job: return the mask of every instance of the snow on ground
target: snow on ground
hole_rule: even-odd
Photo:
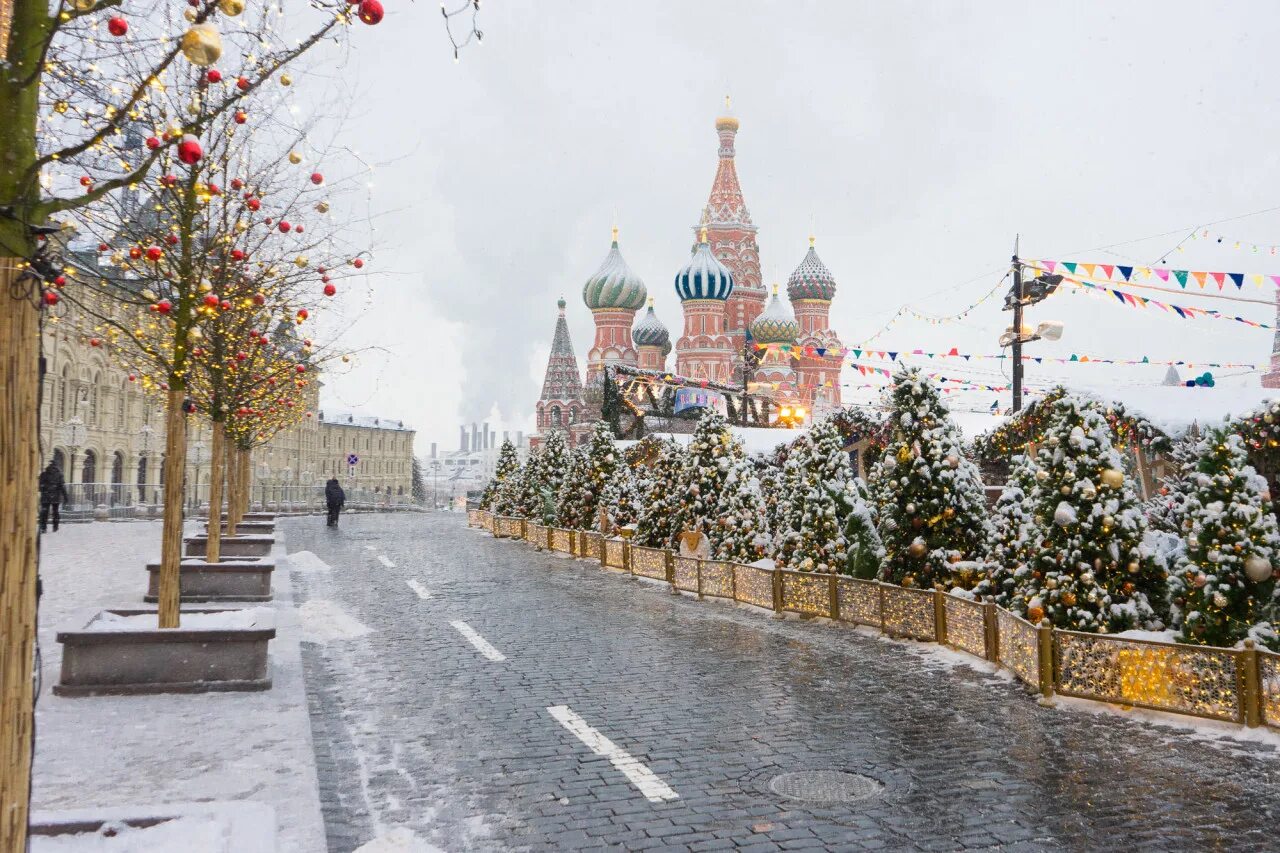
[[[252,800],[272,806],[276,811],[278,849],[284,853],[310,853],[326,849],[299,649],[299,627],[287,570],[274,574],[276,639],[270,642],[272,690],[254,693],[69,698],[51,694],[61,666],[61,646],[55,642],[55,631],[75,619],[81,628],[95,610],[108,606],[140,607],[147,580],[145,564],[158,558],[161,525],[157,520],[126,523],[65,524],[58,532],[43,537],[40,569],[43,586],[40,615],[41,690],[36,716],[37,731],[33,807],[48,810],[135,806],[194,801]],[[276,556],[284,556],[278,541]]]
[[[298,608],[298,614],[302,629],[303,640],[308,642],[325,643],[332,641],[350,639],[368,634],[371,630],[332,601],[326,600],[309,600]]]
[[[237,853],[228,846],[225,823],[209,816],[189,816],[166,821],[147,827],[133,827],[119,822],[107,822],[98,832],[48,836],[32,836],[30,846],[31,853],[172,853],[177,850],[186,853]]]
[[[1280,732],[1265,726],[1250,728],[1231,722],[1212,720],[1140,708],[1125,709],[1117,705],[1079,698],[1056,695],[1051,700],[1052,706],[1068,710],[1106,716],[1117,716],[1140,721],[1171,729],[1170,743],[1175,746],[1179,739],[1190,738],[1229,748],[1234,742],[1271,744],[1277,751],[1272,753],[1272,757],[1280,759]],[[1251,751],[1247,755],[1256,757],[1267,753]]]
[[[398,827],[360,846],[353,853],[442,853],[441,849],[423,840],[407,827]]]
[[[294,553],[290,553],[287,558],[288,568],[294,571],[305,572],[330,572],[332,567],[312,552],[308,551],[301,551]]]
[[[273,610],[265,607],[252,607],[223,610],[215,612],[195,612],[183,614],[180,620],[180,630],[197,630],[271,627]],[[147,630],[156,629],[157,619],[153,614],[125,615],[113,613],[102,613],[86,626],[88,630],[105,632]]]

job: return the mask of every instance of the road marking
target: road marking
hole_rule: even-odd
[[[379,553],[378,559],[385,567],[390,568],[395,568],[395,564],[385,555]]]
[[[367,550],[371,550],[372,551],[376,550],[376,546],[370,545],[366,545],[363,547]]]
[[[420,599],[426,600],[431,598],[431,592],[416,579],[408,579],[406,582],[409,587],[417,594]]]
[[[501,653],[464,621],[453,621],[449,623],[460,633],[487,659],[494,662],[501,662],[506,660],[505,656]]]
[[[651,802],[661,802],[676,799],[680,796],[646,766],[585,722],[581,717],[566,706],[548,706],[546,711],[563,726],[580,740],[595,754],[608,758],[615,768],[622,772],[641,793]]]

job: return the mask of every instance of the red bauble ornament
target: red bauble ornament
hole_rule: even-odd
[[[165,237],[167,243],[170,245],[176,245],[179,241],[179,237],[175,234],[170,234]]]
[[[247,113],[241,109],[234,114],[234,121],[238,124],[244,124],[247,119]]]
[[[146,260],[153,262],[157,262],[162,257],[163,253],[162,249],[157,246],[151,246],[146,251]]]
[[[243,362],[248,358],[248,354],[242,351],[241,352],[237,352],[235,357],[237,361]]]
[[[289,222],[285,220],[281,220],[278,225],[279,231],[283,233],[287,233],[291,230],[292,226]]]
[[[238,191],[243,188],[244,185],[242,180],[238,178],[233,178],[230,183],[231,189]]]
[[[136,378],[136,374],[130,373],[127,378],[131,382],[135,382],[137,377]]]
[[[142,248],[135,246],[130,248],[128,252],[130,259],[136,260],[142,258]]]
[[[58,294],[52,290],[46,290],[44,293],[44,300],[47,305],[56,305],[59,300]]]
[[[353,259],[352,265],[357,269],[361,269],[364,265],[364,261],[359,258]]]
[[[307,309],[303,308],[298,310],[297,315],[298,320],[305,320],[309,317],[309,313]]]
[[[161,177],[160,181],[163,186],[171,187],[176,185],[177,181],[177,177],[171,174],[166,174]]]
[[[182,409],[187,414],[192,414],[196,412],[196,405],[194,401],[189,398],[183,400]]]
[[[145,143],[147,148],[153,150],[159,147],[161,143],[160,139],[154,135],[146,139]]]
[[[104,243],[98,243],[98,252],[105,252],[109,250],[108,244]]]
[[[323,291],[325,295],[331,297],[336,294],[336,286],[330,283],[325,285]]]
[[[91,177],[87,176],[82,176],[79,180],[81,186],[86,188],[91,187],[93,182]]]
[[[172,304],[168,299],[164,299],[155,304],[155,308],[159,313],[165,315],[169,314],[172,308]]]
[[[304,226],[301,224],[297,224],[299,225],[294,226],[294,230],[298,233],[304,233]]]
[[[231,256],[233,260],[240,261],[244,260],[245,254],[242,250],[238,249],[232,250]]]
[[[64,275],[60,275],[54,278],[54,285],[60,289],[64,287],[66,283],[66,279]]]
[[[206,74],[207,80],[211,83],[219,83],[222,79],[222,73],[216,69],[210,69]]]
[[[122,37],[128,32],[128,22],[122,17],[116,16],[108,19],[108,30],[110,34],[116,37]]]
[[[209,183],[207,188],[211,195],[220,195],[222,191],[219,185],[215,183]]]
[[[219,303],[219,297],[215,294],[211,293],[204,296],[204,304],[209,307],[216,307]]]
[[[249,89],[251,84],[248,78],[242,76],[237,79],[237,86],[240,90],[245,91]]]
[[[265,304],[265,295],[260,292],[254,294],[253,300],[254,304],[260,306]]]
[[[367,25],[375,25],[381,22],[384,14],[383,4],[378,0],[361,0],[358,7],[358,15],[360,20]]]
[[[261,203],[259,199],[255,198],[250,198],[247,202],[248,208],[252,211],[257,211],[260,209]]]
[[[98,347],[101,343],[101,339],[96,337],[89,338],[89,344],[93,347]]]
[[[296,366],[296,372],[300,374],[306,371],[305,365],[300,364]]]
[[[313,184],[318,185],[322,184],[324,179],[322,174],[318,172],[311,173],[310,179]]]
[[[228,300],[222,300],[219,304],[220,309],[223,311],[227,311],[231,309],[233,304]]]
[[[187,165],[193,165],[201,160],[203,156],[203,150],[197,138],[192,135],[188,134],[183,136],[178,145],[178,155],[181,162]]]

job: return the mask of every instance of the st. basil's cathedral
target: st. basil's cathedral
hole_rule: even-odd
[[[538,434],[561,428],[576,446],[601,414],[606,367],[641,378],[649,376],[680,386],[688,406],[722,406],[719,390],[742,392],[744,359],[750,359],[748,396],[819,413],[839,406],[842,344],[829,322],[830,307],[836,291],[836,280],[818,256],[811,236],[807,252],[787,280],[785,302],[774,285],[772,295],[763,286],[756,229],[744,200],[735,165],[735,142],[740,122],[726,114],[714,122],[719,141],[717,169],[708,201],[694,230],[697,236],[689,261],[674,276],[674,286],[683,308],[683,333],[676,339],[674,371],[667,364],[672,351],[671,334],[656,314],[643,281],[623,259],[615,227],[612,244],[601,265],[583,286],[583,301],[592,312],[596,336],[588,352],[585,384],[580,378],[561,299],[543,389],[536,406]]]

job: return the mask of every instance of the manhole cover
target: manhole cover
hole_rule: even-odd
[[[776,776],[768,783],[771,791],[786,798],[805,801],[831,803],[855,801],[878,795],[884,787],[878,780],[866,776],[840,771],[824,770],[787,773]]]

